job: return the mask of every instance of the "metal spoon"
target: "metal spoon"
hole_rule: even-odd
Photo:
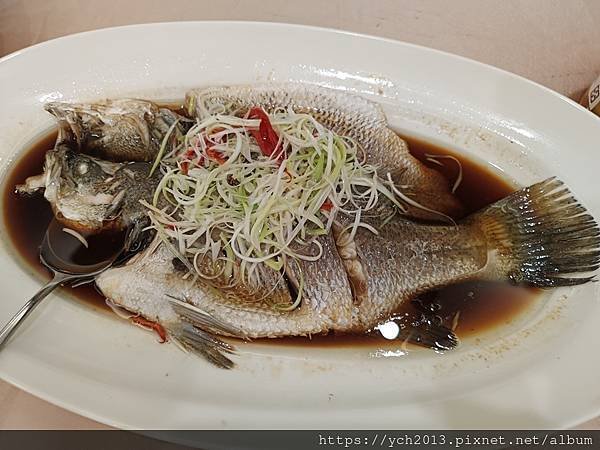
[[[24,320],[45,297],[58,287],[69,283],[78,285],[93,281],[95,277],[112,265],[122,253],[123,248],[116,248],[114,254],[103,256],[102,260],[89,263],[79,264],[69,259],[57,244],[60,240],[64,241],[65,234],[62,227],[57,221],[53,220],[48,227],[40,249],[40,261],[52,272],[53,278],[34,295],[9,321],[0,331],[0,351]],[[79,242],[76,238],[70,237],[70,251],[71,255],[86,249],[83,243]]]

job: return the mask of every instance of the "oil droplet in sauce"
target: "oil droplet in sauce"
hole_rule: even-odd
[[[495,283],[475,281],[445,287],[421,296],[399,310],[397,316],[420,314],[420,308],[436,308],[436,314],[442,318],[444,324],[455,331],[459,337],[463,338],[510,322],[528,307],[539,295],[536,289],[511,286],[507,283]],[[52,211],[49,204],[42,195],[20,196],[15,193],[15,186],[21,183],[28,177],[42,172],[45,152],[54,146],[57,132],[51,132],[39,140],[22,154],[9,170],[3,185],[3,215],[7,233],[17,252],[31,269],[46,281],[49,277],[48,272],[39,262],[39,248],[48,225],[52,218]],[[509,195],[516,188],[490,168],[449,150],[409,136],[402,136],[408,143],[412,154],[430,167],[443,173],[451,186],[458,175],[458,165],[450,159],[441,159],[442,167],[427,160],[427,155],[452,155],[462,163],[462,181],[455,194],[462,201],[468,214]],[[391,345],[378,332],[367,335],[329,335],[307,338],[295,337],[263,341],[278,345],[306,345],[323,347],[344,346],[367,346],[374,348]],[[104,297],[92,286],[88,285],[75,288],[64,288],[76,298],[107,311]],[[91,238],[90,248],[103,246],[94,240],[118,239],[110,236]]]

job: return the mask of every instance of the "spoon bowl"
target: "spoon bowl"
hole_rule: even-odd
[[[87,243],[85,244],[73,235],[64,231],[69,229],[55,219],[49,225],[40,249],[40,261],[53,273],[58,272],[69,275],[89,277],[94,275],[110,266],[122,254],[124,246],[123,234],[97,235],[92,235],[84,233],[78,233]]]

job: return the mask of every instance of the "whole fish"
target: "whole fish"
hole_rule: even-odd
[[[589,282],[593,277],[576,275],[597,270],[600,262],[600,228],[560,181],[549,179],[517,192],[454,225],[426,225],[401,217],[380,226],[378,235],[361,228],[353,240],[335,238],[335,233],[320,237],[325,251],[317,262],[301,262],[306,287],[301,305],[293,311],[277,311],[266,302],[250,302],[215,289],[201,279],[185,279],[169,249],[158,242],[124,266],[108,270],[97,278],[97,286],[112,303],[161,326],[172,339],[205,356],[220,367],[230,367],[234,364],[225,354],[233,350],[216,335],[250,338],[308,335],[328,332],[363,333],[388,319],[403,304],[423,292],[461,281],[476,279],[501,280],[544,288],[575,285]],[[446,341],[449,347],[455,345],[454,337],[441,335],[432,338]],[[293,274],[290,278],[290,290],[297,288]]]

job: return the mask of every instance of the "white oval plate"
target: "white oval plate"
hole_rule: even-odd
[[[544,301],[512,323],[475,340],[467,340],[455,351],[443,355],[421,350],[402,357],[377,357],[364,348],[333,349],[243,344],[237,370],[221,371],[171,345],[158,345],[153,336],[77,301],[51,297],[38,309],[5,350],[0,353],[0,376],[25,390],[68,409],[113,426],[138,429],[253,428],[567,428],[600,412],[600,363],[599,290],[594,283],[579,288],[549,292]],[[0,155],[3,174],[16,154],[53,123],[41,106],[51,100],[93,100],[109,97],[136,96],[157,99],[180,99],[187,88],[204,85],[293,80],[324,85],[357,93],[382,103],[392,125],[407,133],[437,141],[494,165],[519,184],[527,184],[555,174],[564,180],[596,217],[600,217],[600,197],[596,194],[600,156],[600,120],[569,100],[522,78],[463,58],[404,43],[336,31],[281,24],[202,22],[145,25],[103,30],[61,38],[6,56],[0,63]],[[0,276],[3,292],[0,304],[0,322],[5,322],[41,283],[17,258],[5,238],[0,253]]]

